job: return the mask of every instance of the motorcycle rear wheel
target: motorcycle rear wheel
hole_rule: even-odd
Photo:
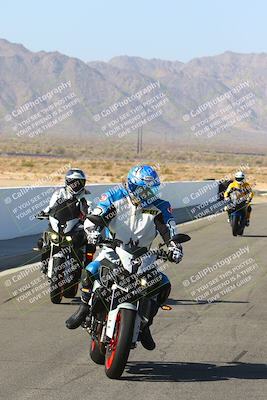
[[[94,337],[91,338],[90,352],[89,353],[92,360],[93,361],[97,364],[104,365],[105,363],[105,353],[106,351],[105,344],[101,342],[100,341],[102,333],[103,325],[102,323],[99,323],[96,331]],[[96,317],[98,321],[104,321],[107,319],[107,315],[105,311],[97,313]]]
[[[91,358],[96,364],[103,365],[105,364],[105,354],[103,351],[102,345],[101,345],[97,339],[93,339],[92,337],[91,341],[90,352],[90,356]]]

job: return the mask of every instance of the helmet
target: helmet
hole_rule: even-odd
[[[83,171],[79,169],[73,168],[75,169],[70,169],[66,174],[65,178],[65,182],[67,190],[72,194],[79,194],[84,189],[86,181],[86,177]]]
[[[244,182],[245,178],[245,175],[242,171],[238,171],[237,173],[236,171],[235,178],[236,181],[242,183],[240,182]]]
[[[130,193],[137,199],[141,201],[146,201],[153,198],[156,198],[159,190],[160,184],[160,180],[158,175],[154,168],[148,165],[143,165],[139,166],[136,166],[131,169],[128,174],[127,179],[127,186]]]

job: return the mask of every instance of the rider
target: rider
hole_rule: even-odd
[[[176,225],[171,211],[170,203],[159,198],[160,180],[157,173],[154,168],[148,165],[143,165],[134,167],[128,172],[127,182],[109,191],[101,196],[100,201],[91,214],[103,217],[110,232],[113,237],[122,241],[122,245],[128,252],[142,250],[145,252],[149,249],[158,232],[168,246],[169,256],[169,260],[176,263],[180,262],[183,256],[182,246],[170,240],[176,233]],[[101,263],[106,262],[118,263],[118,257],[114,250],[106,247],[100,253],[96,259],[86,267],[88,274],[87,285],[83,284],[80,307],[66,322],[66,326],[70,329],[75,329],[81,325],[89,311],[89,307],[88,303],[90,299],[93,282],[97,274]],[[151,350],[155,349],[155,344],[150,332],[149,326],[151,325],[160,305],[166,301],[169,295],[171,287],[169,280],[163,273],[163,284],[155,302],[147,325],[142,331],[140,339],[142,344],[146,349]],[[88,218],[84,224],[89,243],[96,243],[100,234],[93,223]]]
[[[224,199],[228,199],[230,195],[233,191],[238,191],[240,194],[241,198],[245,200],[247,205],[246,224],[246,226],[249,226],[250,222],[250,217],[252,209],[251,206],[251,201],[254,195],[254,193],[251,186],[245,179],[246,179],[245,175],[242,171],[238,171],[235,175],[235,180],[231,183],[229,185],[224,194]],[[228,213],[228,217],[230,216],[231,210],[226,206]],[[228,220],[229,222],[229,217]]]
[[[83,221],[90,212],[92,203],[87,199],[87,195],[90,193],[85,187],[86,181],[86,177],[84,172],[80,169],[76,168],[72,168],[66,173],[65,178],[65,186],[62,188],[56,190],[53,194],[47,207],[36,216],[39,217],[45,217],[58,206],[64,203],[64,206],[69,207],[73,216]],[[91,262],[96,247],[91,245],[86,248],[87,259]],[[81,243],[85,240],[84,236],[83,231],[79,231],[79,237],[77,238],[77,242]],[[44,245],[43,239],[38,239],[38,246],[41,251]],[[42,272],[46,273],[47,267],[46,263],[44,263],[44,268],[42,268]],[[46,255],[43,256],[46,258]]]

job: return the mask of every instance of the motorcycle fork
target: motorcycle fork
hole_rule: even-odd
[[[106,338],[105,331],[106,333],[106,329],[107,315],[105,319],[106,320],[99,320],[95,317],[91,315],[87,317],[90,320],[89,327],[86,328],[87,332],[91,335],[92,339],[93,339],[100,342],[101,343],[107,343],[105,339]],[[100,338],[99,336],[100,333]]]
[[[68,250],[65,255],[65,251],[63,252],[65,265],[64,270],[64,278],[68,278],[68,276],[71,276],[72,272],[72,261],[71,263],[72,256],[72,252],[70,247],[69,250]],[[61,248],[60,251],[62,251]]]
[[[50,242],[51,244],[50,254],[48,264],[47,274],[48,278],[50,278],[51,280],[53,269],[53,256],[54,246],[53,242]]]

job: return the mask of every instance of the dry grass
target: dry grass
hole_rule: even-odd
[[[149,163],[156,166],[162,181],[191,180],[201,180],[210,178],[221,179],[226,176],[231,176],[243,163],[249,180],[258,189],[267,189],[267,166],[262,164],[266,162],[262,159],[260,164],[255,162],[255,156],[247,157],[246,165],[242,160],[235,158],[229,165],[229,160],[219,160],[215,156],[213,160],[200,154],[200,160],[196,153],[191,161],[176,161],[172,160],[164,161],[157,161],[147,158],[141,159],[134,158],[126,160],[109,160],[96,158],[91,160],[85,159],[76,160],[69,158],[56,158],[34,157],[27,156],[23,157],[14,156],[4,157],[0,157],[0,166],[1,170],[0,183],[0,187],[11,186],[9,187],[33,185],[41,186],[63,184],[64,173],[71,167],[78,167],[84,170],[87,174],[89,183],[101,183],[120,182],[125,176],[130,168],[134,165],[141,163]]]
[[[130,135],[125,140],[113,138],[109,140],[96,137],[85,140],[81,137],[79,141],[73,138],[51,137],[47,135],[39,138],[29,139],[4,137],[0,144],[0,165],[1,169],[0,186],[39,185],[63,184],[63,175],[70,166],[84,169],[91,183],[103,183],[118,182],[122,180],[133,165],[144,163],[156,165],[159,171],[162,181],[191,180],[201,180],[209,178],[220,179],[226,176],[230,176],[238,169],[244,168],[247,173],[249,181],[256,185],[258,189],[267,188],[267,158],[263,148],[253,155],[248,147],[245,153],[240,152],[230,153],[223,149],[216,149],[198,145],[192,143],[184,145],[177,140],[166,141],[158,139],[152,140],[145,138],[142,155],[136,156],[136,135]],[[2,155],[7,152],[12,153],[11,157]],[[22,156],[21,153],[26,153],[30,156]],[[41,157],[42,153],[46,157]]]

